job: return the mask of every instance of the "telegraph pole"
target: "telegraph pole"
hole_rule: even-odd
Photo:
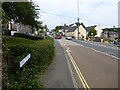
[[[77,18],[78,24],[77,23],[78,26],[78,35],[77,39],[79,40],[79,0],[77,0],[78,12],[78,20]]]

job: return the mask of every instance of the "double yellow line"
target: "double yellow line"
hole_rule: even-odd
[[[77,65],[70,52],[69,51],[69,47],[66,51],[70,59],[70,60],[72,63],[76,72],[77,72],[79,78],[85,90],[91,90],[85,79]]]

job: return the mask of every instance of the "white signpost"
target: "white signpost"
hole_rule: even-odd
[[[31,56],[29,53],[21,62],[20,60],[20,68],[28,61]]]

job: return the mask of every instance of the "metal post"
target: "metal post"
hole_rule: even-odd
[[[77,39],[79,40],[79,0],[77,0],[78,12],[78,20],[77,18],[78,22],[78,35]]]
[[[79,39],[79,17],[78,19],[78,41]]]

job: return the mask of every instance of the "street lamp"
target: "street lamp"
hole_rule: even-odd
[[[79,41],[79,17],[78,19],[78,37],[77,37]]]
[[[78,24],[77,23],[78,26],[78,35],[77,39],[79,40],[79,0],[77,0],[78,12],[78,20],[77,18]]]

